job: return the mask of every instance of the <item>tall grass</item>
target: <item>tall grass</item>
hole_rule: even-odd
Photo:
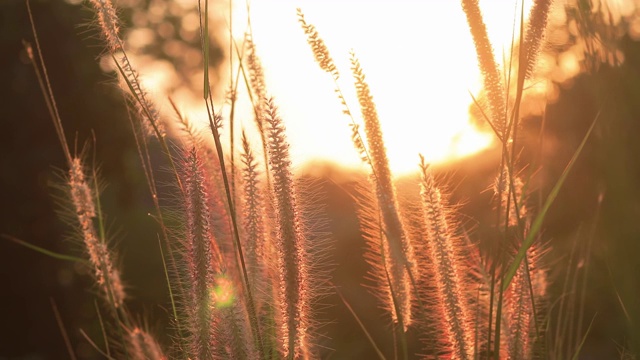
[[[37,41],[37,58],[28,47],[68,163],[65,185],[71,205],[71,224],[81,239],[100,294],[111,317],[104,335],[111,340],[102,351],[110,358],[153,359],[310,359],[327,354],[321,347],[320,299],[325,294],[327,269],[323,258],[315,211],[303,211],[316,195],[302,189],[292,170],[285,127],[274,98],[269,96],[257,47],[250,32],[241,45],[231,44],[230,57],[237,55],[237,63],[231,62],[232,86],[247,87],[261,144],[251,143],[243,133],[239,159],[232,141],[230,150],[222,148],[221,130],[234,131],[234,112],[224,119],[212,100],[207,64],[209,52],[208,1],[199,2],[205,78],[203,88],[211,134],[195,131],[172,102],[178,119],[171,125],[161,118],[143,87],[121,39],[117,11],[110,0],[91,0],[97,19],[97,27],[124,86],[123,95],[132,109],[132,127],[159,225],[172,316],[171,343],[159,344],[152,330],[143,329],[127,306],[126,286],[117,267],[115,251],[106,240],[100,204],[98,172],[78,155],[70,153]],[[503,153],[496,175],[495,204],[486,204],[495,214],[496,238],[490,252],[482,252],[460,225],[459,216],[444,194],[445,183],[441,183],[421,155],[418,167],[420,191],[413,194],[417,212],[399,201],[373,93],[366,80],[364,68],[353,51],[350,56],[352,77],[363,122],[359,125],[337,82],[341,76],[321,35],[298,8],[298,19],[320,69],[331,76],[357,151],[369,168],[369,180],[360,184],[359,221],[368,243],[367,256],[370,267],[371,291],[376,294],[387,319],[394,350],[383,354],[362,323],[366,335],[380,357],[407,358],[417,356],[409,344],[414,336],[426,340],[420,354],[428,358],[477,359],[515,359],[546,358],[550,347],[545,332],[548,325],[547,275],[540,226],[563,180],[563,176],[541,209],[530,206],[528,182],[518,158],[519,107],[544,36],[551,1],[535,0],[527,26],[522,15],[519,54],[512,53],[507,68],[517,67],[515,101],[509,88],[510,80],[500,73],[477,0],[461,1],[476,48],[488,104],[478,104],[495,131]],[[173,179],[173,195],[159,193],[155,169],[149,155],[152,141],[160,144]],[[172,140],[163,128],[181,128],[186,136]],[[358,318],[358,307],[339,295],[352,314]],[[172,206],[160,201],[163,196],[175,200]],[[237,99],[231,96],[232,110]]]

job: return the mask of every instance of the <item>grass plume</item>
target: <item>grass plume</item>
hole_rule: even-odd
[[[478,0],[462,0],[462,7],[466,15],[467,20],[475,46],[479,65],[483,78],[483,85],[489,99],[491,119],[500,136],[504,136],[506,126],[505,99],[504,85],[502,83],[500,73],[493,52],[493,48],[488,37],[487,30],[479,5]]]
[[[338,80],[339,76],[339,73],[334,63],[333,59],[330,55],[327,47],[323,40],[319,35],[314,25],[306,22],[304,15],[301,9],[297,8],[297,14],[298,20],[307,38],[307,41],[310,46],[315,59],[322,70],[332,75],[334,80]]]
[[[474,331],[471,322],[471,311],[467,303],[469,294],[465,280],[468,275],[463,272],[462,256],[460,244],[456,244],[453,233],[450,227],[440,191],[436,186],[432,175],[421,156],[420,168],[421,172],[421,193],[424,221],[427,234],[428,253],[434,268],[436,286],[437,290],[436,297],[444,317],[446,324],[447,337],[450,344],[452,357],[456,359],[472,359],[475,351],[474,346]]]
[[[264,211],[262,191],[261,191],[258,177],[259,173],[258,169],[259,165],[252,150],[244,132],[242,133],[242,143],[243,151],[241,155],[241,160],[243,164],[242,174],[243,186],[243,215],[245,235],[244,244],[247,251],[247,267],[252,287],[256,288],[266,282],[263,265],[260,259],[264,259],[269,253],[266,249],[266,235],[264,221]]]
[[[394,187],[379,120],[374,101],[359,61],[352,51],[351,58],[352,72],[363,119],[366,137],[374,174],[373,178],[377,202],[381,213],[384,235],[386,239],[385,247],[388,247],[388,254],[385,258],[387,262],[385,266],[389,272],[391,292],[395,294],[396,301],[389,299],[390,306],[394,322],[398,322],[398,317],[402,315],[402,322],[405,330],[412,322],[412,311],[411,307],[412,299],[411,283],[409,274],[415,263],[412,245],[406,233],[400,216]]]
[[[129,352],[134,360],[164,360],[168,359],[164,354],[160,346],[153,336],[139,327],[135,327],[128,332],[129,348]]]
[[[214,355],[213,349],[218,348],[219,344],[214,332],[216,320],[214,311],[215,303],[212,294],[212,286],[215,280],[215,276],[221,271],[222,258],[216,242],[211,233],[207,191],[204,185],[204,172],[202,168],[202,161],[198,158],[196,150],[192,149],[186,159],[184,166],[185,181],[185,208],[187,224],[187,234],[184,242],[186,269],[188,273],[189,285],[188,298],[185,303],[186,307],[185,311],[190,332],[189,345],[189,353],[200,359],[212,359]]]
[[[281,353],[284,358],[295,359],[307,356],[309,338],[308,330],[310,318],[308,279],[308,256],[305,246],[305,241],[300,221],[296,196],[296,188],[291,170],[291,162],[283,123],[277,112],[273,99],[268,99],[265,114],[265,120],[268,125],[267,130],[270,166],[273,182],[273,198],[275,202],[277,242],[276,247],[278,258],[277,264],[279,280],[277,304],[278,310],[278,332],[281,339]]]
[[[521,71],[525,71],[527,79],[531,76],[535,63],[536,58],[544,38],[544,34],[547,24],[547,23],[552,0],[535,0],[533,6],[530,11],[529,20],[523,43],[525,47],[525,64],[521,66]]]
[[[71,198],[77,215],[77,220],[81,230],[82,238],[89,256],[90,261],[94,269],[94,273],[97,283],[107,300],[112,303],[117,309],[123,305],[125,297],[124,285],[120,277],[120,273],[113,263],[111,254],[104,240],[98,234],[94,223],[94,219],[100,213],[96,211],[93,193],[90,183],[86,178],[82,163],[79,158],[74,158],[69,173],[69,186]]]

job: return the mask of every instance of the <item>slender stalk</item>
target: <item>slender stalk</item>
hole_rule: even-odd
[[[209,21],[208,0],[205,0],[205,8],[203,13],[200,0],[198,2],[198,11],[200,15],[200,25],[202,48],[204,60],[204,98],[206,105],[210,129],[214,139],[227,200],[227,204],[232,223],[234,238],[234,247],[238,257],[244,286],[246,293],[249,318],[253,335],[258,348],[258,353],[262,359],[265,353],[258,320],[257,311],[252,290],[250,284],[244,256],[241,244],[237,221],[237,215],[226,170],[222,145],[220,140],[219,127],[217,117],[214,111],[213,101],[210,88],[208,63],[209,59],[208,33],[209,29],[208,23]]]

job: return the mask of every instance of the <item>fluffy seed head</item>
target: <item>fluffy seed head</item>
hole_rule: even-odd
[[[138,360],[165,360],[167,359],[158,343],[152,335],[138,327],[135,327],[128,332],[128,352],[133,359]]]
[[[504,214],[508,210],[506,217],[507,221],[509,227],[518,227],[518,216],[523,219],[527,214],[527,206],[524,204],[525,200],[523,197],[523,188],[524,184],[519,176],[515,175],[511,177],[507,166],[505,166],[500,174],[496,178],[494,186],[494,193],[496,196],[500,196],[501,210]],[[514,203],[514,194],[518,204]]]
[[[107,44],[110,53],[116,53],[122,49],[121,40],[119,37],[119,20],[111,0],[89,0],[95,9],[102,36]]]
[[[258,165],[244,132],[242,136],[243,151],[241,158],[243,165],[242,173],[244,201],[243,208],[243,217],[244,227],[246,234],[244,244],[246,251],[247,268],[253,287],[262,282],[262,272],[260,259],[264,259],[265,253],[264,249],[265,245],[265,233],[264,226],[262,197],[258,181]]]
[[[124,286],[121,280],[119,272],[114,266],[112,260],[112,256],[103,239],[98,238],[93,220],[96,216],[96,211],[93,193],[91,186],[85,175],[82,163],[78,157],[72,159],[69,174],[69,188],[72,201],[78,222],[80,227],[80,231],[92,265],[96,281],[108,302],[112,303],[117,308],[123,304],[125,296]]]
[[[501,136],[504,132],[506,127],[504,97],[504,92],[498,67],[494,56],[493,49],[488,37],[486,27],[479,7],[478,0],[462,0],[462,7],[466,15],[475,46],[480,70],[483,76],[483,86],[488,95],[490,106],[490,115],[495,127]]]
[[[473,327],[469,321],[470,315],[466,295],[470,292],[465,291],[464,276],[461,271],[462,267],[460,263],[459,246],[455,246],[452,233],[446,218],[445,211],[441,197],[440,191],[436,186],[432,175],[428,170],[421,155],[421,194],[425,227],[427,234],[427,247],[429,255],[433,264],[437,291],[436,296],[447,326],[445,326],[453,357],[457,359],[471,359],[473,355]]]
[[[310,311],[308,282],[307,255],[304,236],[301,225],[296,197],[296,188],[291,170],[291,164],[284,126],[278,114],[273,99],[269,99],[266,104],[265,120],[267,124],[268,144],[270,167],[273,180],[273,198],[275,202],[276,220],[278,267],[279,282],[277,304],[278,309],[279,335],[281,339],[281,353],[286,358],[297,358],[308,352],[308,331]]]
[[[195,148],[189,152],[183,166],[185,177],[185,209],[187,222],[186,237],[184,242],[186,267],[188,272],[189,284],[188,297],[185,310],[190,333],[188,341],[190,353],[198,359],[209,359],[219,345],[214,332],[218,322],[214,312],[215,304],[215,298],[212,294],[214,289],[215,277],[220,271],[222,264],[222,258],[216,242],[212,234],[210,225],[209,196],[204,180],[204,171],[202,162]]]
[[[92,218],[96,216],[92,192],[90,187],[86,180],[84,173],[82,164],[79,158],[74,158],[72,161],[71,168],[69,172],[69,181],[72,200],[77,213],[87,217]]]
[[[509,359],[528,359],[536,356],[537,349],[536,344],[537,336],[541,336],[546,327],[544,323],[545,319],[541,316],[547,305],[547,271],[543,259],[546,250],[538,243],[534,243],[528,250],[525,258],[521,263],[505,293],[505,306],[507,334],[506,338],[507,344],[506,348]]]
[[[266,84],[263,67],[259,57],[258,57],[255,44],[250,34],[245,35],[245,44],[247,51],[246,59],[249,75],[249,82],[253,91],[255,105],[257,114],[261,114],[264,101],[266,97]],[[260,130],[262,133],[262,125],[260,122]]]
[[[376,197],[382,220],[385,240],[384,245],[386,268],[389,274],[390,288],[389,294],[393,294],[393,298],[389,299],[391,314],[394,322],[399,322],[399,314],[405,328],[411,324],[412,318],[411,304],[413,296],[409,271],[415,262],[413,247],[407,235],[399,213],[396,196],[379,120],[374,101],[359,61],[351,51],[351,62],[354,81],[364,123],[366,136],[373,172],[372,178],[375,186]],[[356,141],[356,146],[363,156],[364,144],[360,141]],[[400,311],[398,315],[396,309]]]
[[[525,54],[525,63],[523,66],[527,78],[530,77],[535,65],[535,61],[543,39],[547,23],[551,0],[536,0],[530,12],[528,25],[524,40]]]
[[[304,32],[307,37],[307,41],[311,48],[315,59],[323,71],[330,73],[335,80],[339,80],[339,73],[336,67],[327,47],[322,39],[319,35],[314,25],[308,24],[305,20],[302,10],[298,7],[297,12],[298,19]]]
[[[122,56],[120,60],[120,64],[125,76],[131,92],[129,95],[133,106],[141,119],[140,123],[145,135],[153,137],[164,137],[166,132],[160,117],[160,114],[155,105],[150,99],[148,93],[142,85],[139,77],[139,73],[134,69],[126,56]]]

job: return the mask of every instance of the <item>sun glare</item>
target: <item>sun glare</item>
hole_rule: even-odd
[[[392,169],[397,172],[416,171],[419,152],[430,162],[444,162],[472,154],[490,146],[493,138],[490,133],[479,131],[469,118],[469,109],[472,99],[469,92],[476,94],[480,89],[480,78],[473,44],[460,3],[455,1],[423,1],[407,0],[390,2],[372,1],[365,4],[360,1],[304,1],[272,0],[250,3],[251,24],[258,53],[264,66],[268,90],[275,98],[287,127],[294,164],[299,165],[313,159],[325,159],[349,166],[361,164],[350,138],[349,121],[342,113],[340,104],[333,91],[334,87],[331,77],[318,68],[295,15],[295,7],[301,7],[308,21],[314,24],[328,47],[341,75],[339,82],[354,115],[360,115],[349,66],[349,50],[353,49],[360,60],[370,85],[381,121],[386,145]],[[502,59],[502,51],[508,52],[516,11],[515,5],[496,0],[481,2],[488,28],[498,59]],[[235,0],[233,23],[235,39],[242,39],[246,29],[247,20],[246,3]],[[244,126],[252,127],[246,120]]]
[[[433,163],[447,162],[476,153],[492,145],[494,138],[489,129],[480,130],[470,118],[471,94],[477,95],[481,88],[481,76],[477,66],[476,53],[461,5],[456,1],[430,1],[402,0],[391,2],[380,1],[338,0],[317,1],[309,0],[262,0],[250,2],[250,21],[257,53],[264,67],[268,94],[273,96],[286,125],[292,159],[296,167],[315,160],[326,160],[350,167],[363,166],[352,143],[348,117],[342,114],[342,107],[334,92],[334,84],[330,75],[320,70],[314,59],[296,15],[296,7],[302,9],[308,22],[314,24],[326,44],[341,75],[338,82],[357,122],[360,114],[350,69],[349,52],[352,48],[359,59],[371,89],[380,119],[391,168],[396,174],[417,171],[418,153]],[[498,62],[509,52],[513,30],[519,28],[519,1],[484,0],[480,4]],[[248,29],[247,2],[236,0],[233,4],[232,22],[226,17],[226,30],[232,24],[235,41],[240,45]],[[251,134],[255,127],[252,112],[245,86],[240,84],[237,95],[236,122]],[[173,96],[192,119],[207,118],[200,102],[174,91]],[[228,62],[223,65],[221,84],[229,88]],[[255,149],[260,149],[258,137],[253,135]],[[532,4],[525,0],[525,15]],[[215,13],[229,11],[221,5]],[[239,61],[234,58],[235,72]]]

